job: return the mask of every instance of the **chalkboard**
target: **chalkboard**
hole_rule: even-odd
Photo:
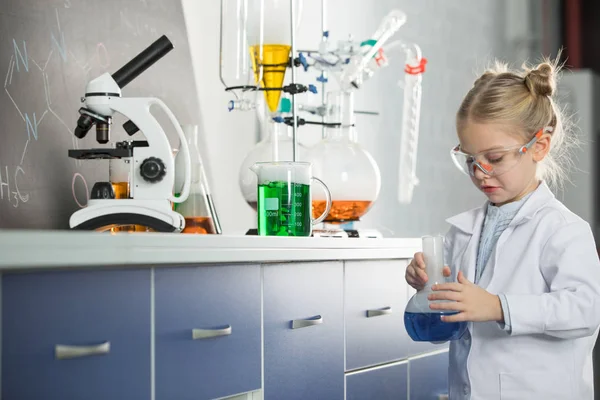
[[[94,182],[108,179],[108,160],[81,161],[68,158],[68,149],[100,147],[93,129],[84,139],[77,139],[73,133],[87,82],[106,72],[113,73],[162,35],[166,35],[174,45],[174,49],[123,89],[123,97],[157,97],[164,101],[182,124],[195,124],[198,105],[189,47],[181,2],[175,0],[1,0],[0,5],[0,83],[3,89],[0,93],[0,228],[37,229],[68,229],[69,216],[86,203]],[[117,141],[128,138],[121,125],[127,120],[115,114],[110,140]],[[179,146],[172,126],[162,124],[174,148]],[[143,133],[132,137],[143,140]]]

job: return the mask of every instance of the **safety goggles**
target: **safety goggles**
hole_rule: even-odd
[[[531,140],[527,143],[503,148],[495,149],[475,154],[469,154],[461,151],[459,144],[451,150],[451,156],[454,163],[460,171],[469,176],[474,177],[476,170],[479,170],[488,176],[498,176],[507,172],[516,166],[521,161],[522,157],[536,142],[544,133],[552,129],[544,128],[537,132]]]

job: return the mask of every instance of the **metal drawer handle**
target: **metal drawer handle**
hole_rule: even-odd
[[[367,318],[369,318],[379,316],[392,314],[392,308],[390,307],[385,307],[381,309],[369,310],[367,310]]]
[[[193,340],[224,336],[231,335],[232,331],[231,325],[227,325],[225,328],[215,329],[192,329],[192,338]]]
[[[316,325],[321,324],[323,323],[323,319],[321,315],[318,315],[307,319],[303,319],[293,320],[292,323],[292,329],[297,329]]]
[[[97,345],[89,346],[81,346],[59,345],[55,345],[55,355],[56,359],[67,359],[83,357],[95,355],[101,355],[108,354],[110,350],[110,342],[106,342]]]

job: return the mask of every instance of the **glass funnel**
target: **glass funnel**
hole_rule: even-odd
[[[210,234],[221,234],[221,228],[209,187],[207,178],[199,147],[198,126],[187,125],[182,127],[189,146],[192,168],[190,193],[188,199],[182,203],[175,203],[175,211],[179,212],[185,219],[185,227],[182,233]],[[176,190],[183,186],[181,177],[177,172],[184,170],[182,153],[178,153],[175,162],[176,168],[176,177],[175,184]]]
[[[442,316],[456,314],[456,312],[433,310],[429,307],[431,303],[447,302],[449,300],[440,300],[428,301],[428,295],[432,293],[431,286],[440,283],[447,282],[443,275],[444,261],[443,250],[444,236],[425,236],[422,240],[424,261],[426,265],[426,271],[428,280],[424,288],[416,293],[409,301],[405,310],[404,319],[406,331],[414,341],[426,341],[433,342],[453,340],[459,339],[463,335],[467,328],[467,322],[462,322],[448,323],[441,320]]]
[[[291,26],[292,21],[291,8],[292,1],[287,0],[250,0],[250,10],[262,8],[262,12],[251,11],[253,15],[261,15],[265,17],[260,21],[253,20],[249,21],[248,37],[250,57],[254,74],[255,81],[262,89],[269,112],[273,114],[277,112],[285,77],[289,62],[291,46]],[[296,0],[294,12],[294,29],[298,29],[302,16],[303,0]],[[253,27],[258,23],[262,23],[262,29],[257,29]]]
[[[293,158],[293,145],[292,132],[291,128],[284,124],[274,122],[271,118],[267,117],[262,125],[263,139],[251,150],[243,161],[239,171],[239,185],[243,196],[247,203],[255,210],[257,210],[257,179],[256,174],[251,171],[250,167],[258,162],[281,161],[291,161]],[[297,156],[298,160],[304,160],[306,156],[307,152],[306,148],[298,143],[298,152]]]
[[[325,130],[325,137],[308,152],[307,160],[313,164],[313,174],[325,182],[331,192],[332,200],[331,210],[324,222],[339,224],[358,220],[369,211],[379,195],[381,183],[380,171],[374,159],[357,141],[357,135],[354,124],[353,92],[329,92],[327,99],[327,105],[328,111],[327,122],[340,124],[336,126],[328,126]],[[313,211],[315,215],[321,215],[326,205],[324,194],[316,191],[313,201]]]

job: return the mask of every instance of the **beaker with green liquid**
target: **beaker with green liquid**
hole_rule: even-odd
[[[331,197],[328,187],[320,180],[312,176],[312,164],[307,162],[283,162],[263,162],[255,163],[250,169],[257,174],[258,188],[257,204],[258,224],[258,234],[262,236],[310,236],[312,232],[312,226],[323,221],[331,209]],[[321,216],[315,219],[312,218],[311,180],[322,186],[326,194],[327,204],[325,210]]]

